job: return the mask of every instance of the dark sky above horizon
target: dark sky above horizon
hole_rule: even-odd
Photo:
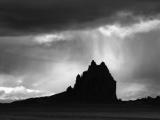
[[[147,96],[155,96],[160,95],[160,66],[159,62],[160,56],[160,0],[0,0],[0,100],[10,100],[49,95],[64,91],[69,85],[73,85],[77,74],[85,71],[93,58],[98,63],[103,61],[106,63],[117,82],[117,91],[118,97],[126,100],[139,98]]]

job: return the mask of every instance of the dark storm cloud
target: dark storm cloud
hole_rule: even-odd
[[[109,18],[114,14],[120,11],[130,11],[135,13],[136,14],[144,14],[142,15],[149,14],[158,13],[159,11],[160,2],[157,0],[119,0],[121,1],[113,0],[26,0],[1,0],[0,3],[0,23],[1,29],[0,31],[1,35],[11,34],[10,35],[16,34],[27,33],[47,32],[53,30],[72,28],[74,27],[79,28],[83,26],[83,24],[87,24],[96,20],[107,18],[105,22],[109,21]]]

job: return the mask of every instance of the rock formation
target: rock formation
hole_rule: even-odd
[[[116,90],[116,82],[113,78],[104,62],[103,62],[99,65],[97,65],[93,60],[87,71],[83,72],[83,73],[80,77],[80,75],[77,76],[76,81],[76,82],[73,88],[69,86],[66,93],[72,98],[69,100],[84,102],[103,102],[110,103],[115,102],[117,101]]]
[[[66,104],[73,103],[114,103],[118,102],[116,94],[116,82],[113,78],[104,62],[103,62],[99,65],[97,65],[93,60],[87,71],[83,72],[83,74],[81,75],[77,75],[75,84],[73,88],[71,86],[67,88],[67,90],[66,91],[52,96],[39,98],[33,98],[26,100],[18,102],[20,104],[24,105],[33,104],[46,104],[63,103],[68,103]],[[15,102],[16,103],[17,105],[17,102]]]

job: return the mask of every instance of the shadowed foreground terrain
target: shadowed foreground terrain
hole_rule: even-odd
[[[77,76],[76,81],[74,87],[68,87],[66,91],[62,93],[55,95],[47,97],[35,98],[19,101],[14,102],[9,104],[0,104],[0,120],[64,120],[62,119],[68,120],[72,119],[81,120],[160,120],[160,97],[155,98],[147,98],[141,99],[134,101],[129,101],[125,102],[117,99],[116,92],[116,82],[110,73],[107,67],[103,61],[99,66],[93,60],[87,71],[83,72],[83,74]]]
[[[0,120],[64,120],[62,119],[68,120],[72,119],[81,120],[159,120],[160,118],[160,110],[158,107],[154,106],[147,105],[145,106],[141,105],[133,106],[123,105],[119,105],[93,104],[82,104],[80,105],[70,105],[50,106],[43,107],[37,106],[30,106],[20,107],[12,106],[5,108],[1,108],[0,116]]]

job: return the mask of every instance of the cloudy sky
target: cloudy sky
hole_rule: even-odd
[[[149,96],[155,97],[155,96],[160,95],[160,65],[159,61],[160,57],[160,0],[78,0],[0,0],[0,100],[4,101],[41,96],[50,95],[64,91],[69,85],[74,85],[76,75],[85,71],[93,58],[98,64],[104,60],[117,82],[117,93],[118,97],[124,100],[133,99]]]

